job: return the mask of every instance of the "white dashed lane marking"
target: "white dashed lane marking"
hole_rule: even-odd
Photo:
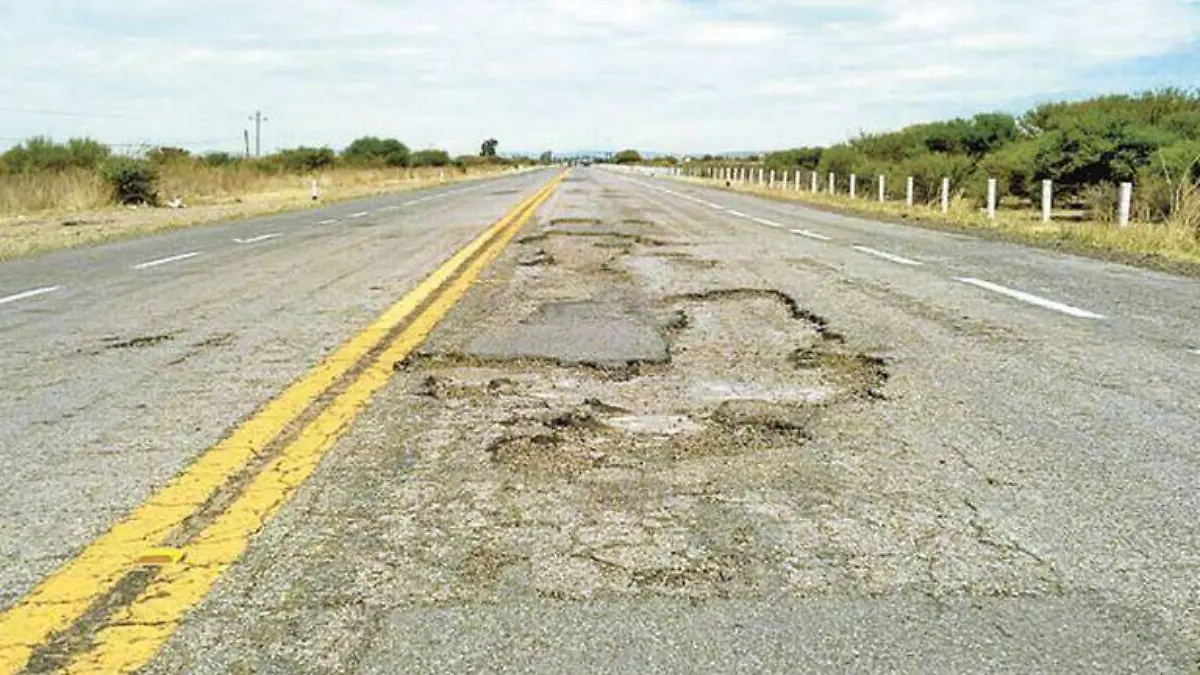
[[[830,237],[806,230],[798,229],[793,229],[790,231],[794,234],[805,237],[821,241],[831,241]]]
[[[191,252],[164,258],[150,261],[134,265],[131,269],[138,270],[142,270],[189,259],[199,256],[202,252]]]
[[[1045,298],[990,282],[973,278],[956,278],[955,280],[962,283],[971,285],[1037,306],[1055,311],[1078,318],[1093,319],[1105,319],[1103,315]]]
[[[280,237],[281,233],[270,233],[247,239],[234,238],[234,242],[241,244],[251,244],[269,240],[275,238]]]
[[[62,287],[58,286],[38,288],[0,298],[0,305],[2,305],[36,297],[58,291]]]
[[[870,255],[898,264],[912,266],[920,266],[925,263],[886,252],[862,246],[854,246],[853,248],[858,251]]]

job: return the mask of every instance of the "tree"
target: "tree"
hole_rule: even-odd
[[[539,157],[539,162],[543,164],[551,164],[553,161],[553,155],[552,151],[544,151]]]
[[[405,144],[396,139],[365,136],[354,141],[343,151],[342,158],[349,164],[399,167],[408,166],[410,151]]]
[[[618,164],[624,164],[639,163],[643,161],[642,157],[638,151],[631,149],[628,149],[617,152],[613,159],[614,162]]]
[[[482,143],[480,155],[482,157],[495,157],[497,154],[497,150],[499,143],[499,141],[493,138],[489,138]]]

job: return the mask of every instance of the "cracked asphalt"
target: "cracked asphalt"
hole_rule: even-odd
[[[1200,462],[1200,358],[1196,357],[1200,289],[1194,281],[999,243],[852,219],[661,179],[576,168],[532,221],[335,446],[318,469],[146,668],[146,673],[623,672],[1197,672],[1200,668]],[[3,324],[21,350],[6,351],[4,411],[3,590],[6,605],[240,418],[429,270],[516,199],[484,190],[367,228],[337,230],[346,239],[310,241],[244,266],[188,273],[152,289],[128,289],[94,310],[87,324],[58,313]],[[1103,319],[1085,320],[960,281],[985,280],[1093,311]],[[536,180],[512,176],[513,189],[528,195]],[[920,263],[896,263],[863,248]]]

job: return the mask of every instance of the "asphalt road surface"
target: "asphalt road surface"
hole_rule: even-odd
[[[857,219],[663,178],[590,167],[542,190],[557,172],[545,171],[170,234],[0,265],[0,609],[0,672],[96,672],[116,664],[150,673],[331,672],[1198,672],[1200,664],[1200,285],[1196,281],[998,242]],[[376,364],[341,368],[276,425],[281,438],[261,463],[210,479],[205,460],[248,425],[272,423],[271,401],[291,401],[287,386],[359,342]],[[222,487],[187,507],[159,499],[159,521],[137,519],[175,475]],[[135,542],[93,544],[130,523],[171,523],[170,533],[146,526]],[[394,320],[375,337],[407,347],[371,347],[364,327],[381,314]],[[424,297],[422,279],[446,272],[448,282]],[[134,561],[88,553],[147,550]],[[279,461],[285,481],[260,485]]]

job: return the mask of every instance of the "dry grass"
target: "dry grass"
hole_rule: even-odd
[[[82,171],[40,176],[0,175],[0,260],[190,226],[312,207],[310,175],[263,174],[247,168],[219,168],[191,165],[163,170],[160,192],[165,199],[181,194],[188,207],[180,210],[160,208],[126,208],[111,206],[107,186],[94,174]],[[319,175],[322,204],[378,194],[416,189],[442,183],[442,169],[333,169]],[[444,169],[445,182],[476,178],[504,170],[493,167],[472,168],[468,174],[452,167]]]
[[[95,171],[73,170],[61,173],[15,174],[0,174],[0,218],[4,215],[28,214],[53,210],[64,212],[74,212],[102,207],[111,200],[111,190],[105,182]]]
[[[1200,264],[1200,189],[1182,190],[1174,217],[1164,223],[1135,222],[1125,228],[1097,221],[1072,221],[1057,219],[1043,224],[1038,211],[1009,209],[999,210],[996,220],[989,220],[983,210],[975,208],[969,200],[953,199],[948,213],[942,213],[939,205],[917,204],[910,208],[901,201],[878,202],[874,197],[850,199],[848,195],[786,190],[735,184],[729,189],[773,198],[798,201],[822,207],[880,216],[888,220],[911,222],[916,225],[942,226],[994,233],[1004,238],[1039,245],[1050,245],[1100,257],[1117,257],[1132,263],[1157,259],[1190,265]],[[712,184],[712,181],[688,179],[698,183]]]

